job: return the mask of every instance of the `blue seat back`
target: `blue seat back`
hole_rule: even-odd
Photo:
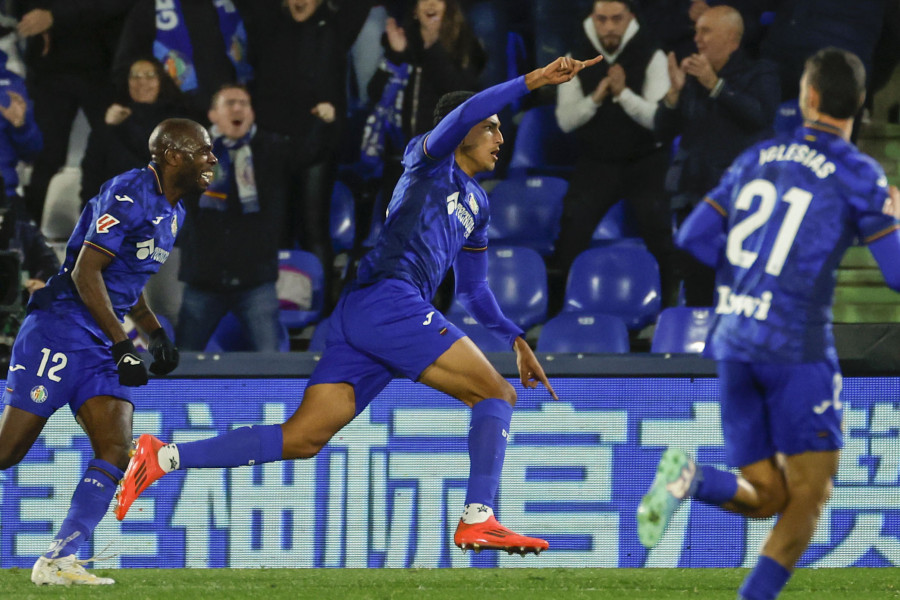
[[[651,352],[664,353],[700,353],[704,350],[713,315],[712,308],[680,307],[672,307],[663,310],[659,316],[651,344]]]
[[[496,298],[499,306],[506,316],[524,330],[544,321],[547,315],[548,293],[547,275],[544,261],[536,251],[525,247],[498,246],[488,248],[488,283]],[[449,314],[464,314],[465,310],[455,297]]]
[[[611,315],[587,313],[563,312],[546,322],[541,330],[536,349],[541,352],[628,353],[630,349],[627,327],[621,318]]]
[[[498,182],[489,195],[491,219],[488,231],[489,238],[495,243],[505,245],[527,246],[534,249],[544,256],[551,254],[559,232],[564,197],[569,184],[563,179],[547,176],[532,176],[511,178]]]
[[[240,352],[253,351],[249,340],[245,333],[239,320],[232,312],[228,312],[222,319],[213,333],[205,348],[205,352]],[[290,348],[290,341],[286,327],[282,324],[279,330],[279,352],[288,352]]]
[[[517,129],[509,170],[510,175],[543,174],[566,177],[572,172],[577,156],[577,144],[573,135],[562,132],[557,123],[555,115],[555,105],[535,107],[524,112]]]
[[[570,268],[567,283],[563,310],[567,312],[589,312],[615,315],[623,319],[629,330],[638,330],[653,322],[660,310],[660,274],[655,258],[642,246],[618,244],[610,246],[591,248],[578,255]]]
[[[279,276],[276,286],[280,307],[279,316],[282,323],[290,329],[301,328],[318,320],[321,316],[324,304],[324,271],[321,263],[316,255],[305,250],[279,250]]]

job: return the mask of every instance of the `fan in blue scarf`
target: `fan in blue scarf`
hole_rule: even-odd
[[[252,151],[249,143],[257,131],[255,123],[243,137],[234,139],[223,136],[216,126],[211,127],[210,132],[213,142],[213,152],[218,159],[214,178],[200,199],[199,204],[201,208],[225,211],[228,205],[228,198],[232,179],[236,183],[241,209],[244,214],[255,213],[260,210],[254,173]]]

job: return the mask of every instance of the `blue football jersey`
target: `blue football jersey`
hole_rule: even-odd
[[[440,159],[430,158],[425,151],[426,134],[415,138],[407,146],[403,160],[405,170],[396,187],[388,207],[385,225],[374,247],[360,262],[357,277],[359,285],[367,285],[386,278],[403,279],[421,291],[423,300],[430,301],[462,247],[477,249],[486,249],[489,212],[487,195],[478,183],[459,168],[452,153]]]
[[[838,266],[847,248],[857,239],[865,244],[897,230],[896,220],[882,211],[888,197],[887,182],[881,166],[827,127],[807,126],[751,147],[738,158],[706,199],[726,220],[724,245],[716,273],[717,303],[706,355],[719,360],[797,363],[836,359],[831,323],[831,310]]]
[[[101,188],[100,193],[88,202],[67,244],[65,260],[59,273],[50,278],[46,287],[38,291],[32,299],[33,304],[58,313],[68,313],[75,322],[105,340],[106,336],[94,320],[71,281],[71,272],[84,245],[108,255],[113,259],[102,274],[112,306],[120,320],[134,306],[150,276],[158,271],[168,257],[184,219],[185,211],[180,201],[173,207],[163,194],[156,166],[151,163],[147,168],[130,170],[106,182]]]

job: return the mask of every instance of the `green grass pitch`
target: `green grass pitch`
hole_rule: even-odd
[[[31,583],[29,570],[12,568],[0,571],[0,598],[20,600],[49,599],[208,600],[276,600],[280,599],[351,600],[362,599],[381,600],[420,599],[563,600],[574,599],[655,600],[681,599],[704,600],[734,600],[739,585],[746,573],[745,569],[588,569],[538,568],[516,569],[190,569],[104,569],[95,569],[96,574],[115,578],[118,583],[112,586],[48,587],[38,588]],[[900,599],[900,568],[799,569],[779,600],[867,600]]]

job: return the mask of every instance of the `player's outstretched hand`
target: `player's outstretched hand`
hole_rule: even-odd
[[[527,74],[525,83],[529,90],[533,90],[544,85],[555,85],[569,81],[575,77],[577,73],[586,68],[596,64],[603,59],[602,55],[600,55],[588,60],[580,60],[569,57],[560,57],[544,67]]]
[[[542,367],[527,342],[523,338],[519,337],[515,341],[513,347],[517,355],[517,365],[522,385],[527,388],[536,388],[539,382],[544,385],[554,400],[559,399],[549,382]]]
[[[133,387],[144,385],[148,382],[148,375],[143,360],[138,354],[132,341],[130,340],[124,340],[113,345],[111,351],[117,367],[119,382],[122,385]]]
[[[177,348],[169,337],[164,329],[161,327],[149,335],[149,351],[154,360],[149,367],[150,371],[156,375],[165,375],[171,372],[178,366],[180,357],[179,352]]]

